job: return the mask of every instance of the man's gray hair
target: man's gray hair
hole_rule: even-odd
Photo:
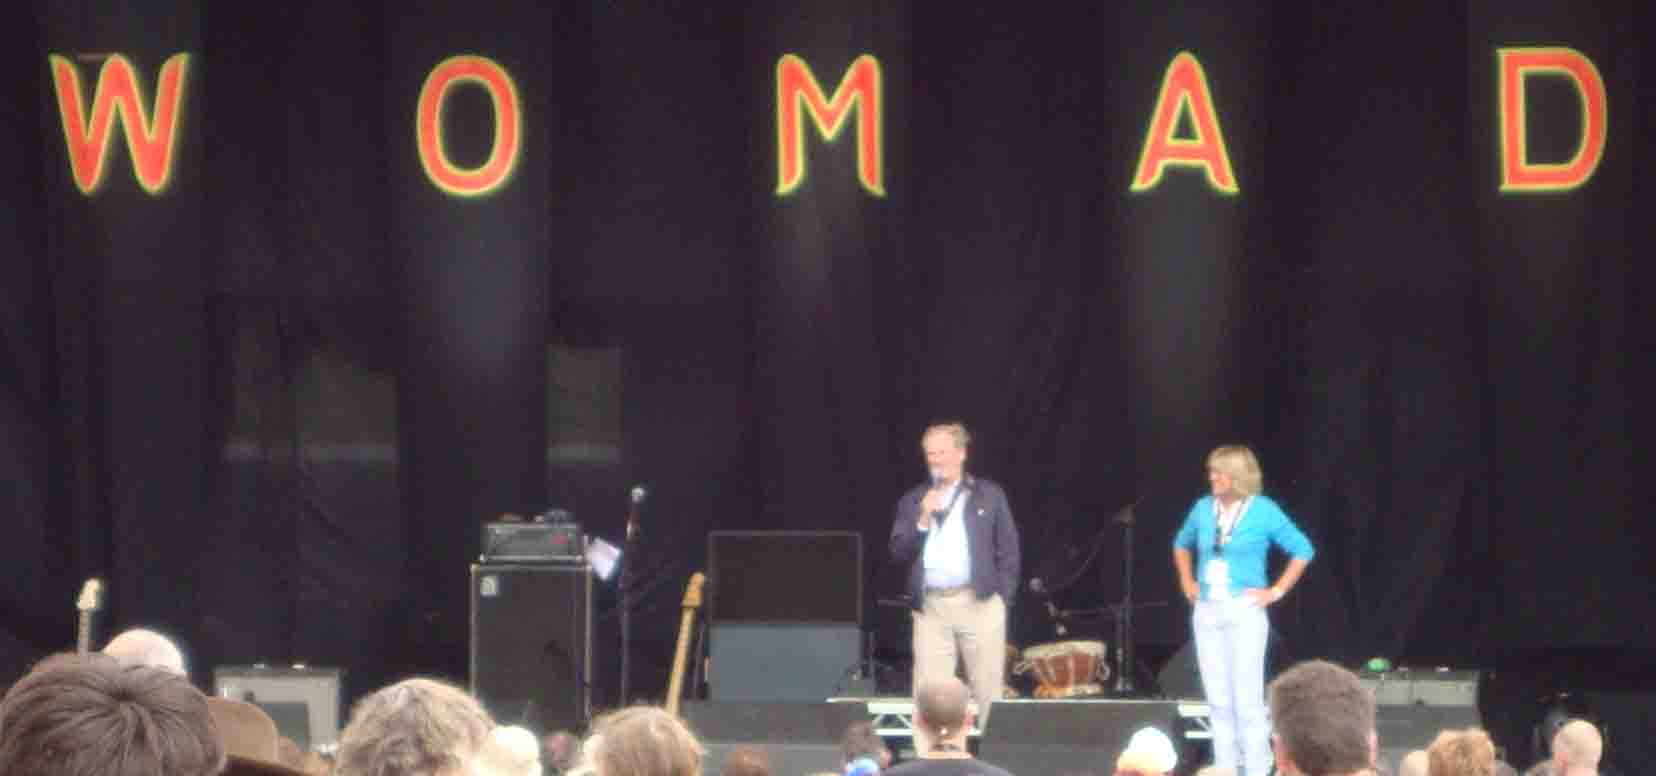
[[[117,635],[102,649],[103,653],[112,657],[124,666],[146,666],[160,668],[182,676],[188,673],[183,653],[175,643],[158,632],[145,629],[130,629]]]
[[[943,433],[949,434],[953,439],[957,448],[965,450],[969,447],[971,436],[965,425],[958,421],[949,421],[934,424],[928,427],[922,435],[922,439],[934,434]]]

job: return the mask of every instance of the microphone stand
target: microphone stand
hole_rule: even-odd
[[[621,645],[619,691],[619,707],[627,706],[630,692],[630,639],[631,579],[630,567],[634,564],[634,547],[637,530],[639,506],[643,499],[643,487],[635,487],[631,494],[626,530],[621,557],[621,567],[618,581],[620,640]]]
[[[1116,620],[1115,637],[1117,645],[1117,666],[1114,692],[1124,695],[1132,694],[1135,690],[1131,676],[1132,658],[1133,567],[1133,529],[1135,521],[1134,507],[1130,506],[1117,515],[1116,520],[1124,525],[1123,586],[1124,594]]]

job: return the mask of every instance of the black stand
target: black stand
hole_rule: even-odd
[[[1136,521],[1134,508],[1130,506],[1117,515],[1115,519],[1124,526],[1123,598],[1116,613],[1114,638],[1117,646],[1116,653],[1117,661],[1114,691],[1123,695],[1132,694],[1135,690],[1131,676],[1133,631],[1132,624],[1133,559],[1134,555],[1133,528]]]
[[[630,619],[631,600],[629,579],[630,575],[629,570],[632,563],[632,542],[630,538],[624,542],[621,567],[618,582],[618,593],[620,640],[619,692],[618,707],[627,706],[629,693]]]
[[[1133,562],[1134,554],[1133,528],[1135,521],[1135,503],[1120,510],[1112,519],[1124,527],[1123,562],[1123,599],[1118,603],[1097,609],[1081,610],[1058,610],[1049,603],[1049,611],[1060,624],[1069,621],[1088,621],[1097,616],[1106,614],[1113,618],[1114,624],[1113,636],[1115,647],[1114,684],[1109,690],[1112,695],[1128,696],[1138,693],[1132,677],[1134,640],[1132,617],[1135,609],[1167,606],[1167,601],[1135,603],[1133,599]]]
[[[620,641],[621,649],[618,706],[623,707],[630,703],[630,611],[632,607],[630,567],[634,564],[635,536],[638,532],[638,511],[645,498],[645,488],[636,485],[631,491],[628,518],[621,556],[621,566],[618,582]]]

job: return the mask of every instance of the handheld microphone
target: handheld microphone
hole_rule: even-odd
[[[944,485],[944,481],[942,473],[939,469],[933,468],[929,470],[929,486],[932,491],[939,491]],[[938,509],[931,512],[934,528],[941,528],[943,522],[947,515],[947,509]]]

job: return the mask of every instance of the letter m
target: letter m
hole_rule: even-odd
[[[804,127],[802,107],[826,141],[832,142],[844,127],[851,112],[858,107],[857,158],[858,176],[862,186],[875,196],[884,196],[882,157],[883,131],[882,76],[878,62],[872,55],[864,54],[854,61],[831,96],[826,96],[808,65],[795,54],[781,56],[776,66],[778,165],[777,196],[792,194],[805,179]]]
[[[86,194],[93,194],[103,181],[115,123],[121,125],[136,177],[143,188],[151,194],[158,194],[169,184],[181,115],[180,110],[189,55],[180,52],[167,59],[160,71],[153,115],[146,108],[133,65],[121,54],[110,55],[101,66],[90,105],[90,118],[85,111],[86,102],[78,68],[66,57],[52,53],[49,58],[72,174],[79,189]]]

